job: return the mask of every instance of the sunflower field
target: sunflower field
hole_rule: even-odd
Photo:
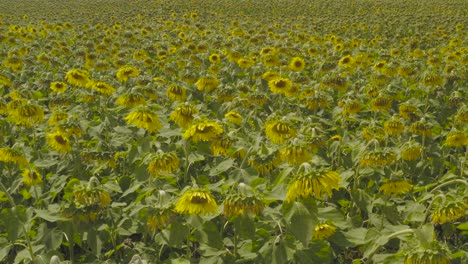
[[[355,264],[386,263],[425,264],[468,263],[468,0],[254,0],[1,0],[0,13],[0,263],[132,263],[210,264],[227,263],[351,263]]]

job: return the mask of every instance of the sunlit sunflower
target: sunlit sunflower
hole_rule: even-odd
[[[212,63],[217,63],[221,61],[221,56],[219,54],[215,53],[213,55],[212,53],[209,57],[209,61]]]
[[[347,55],[343,57],[338,61],[338,66],[339,66],[344,69],[350,69],[354,68],[355,62],[353,58],[349,55]]]
[[[263,74],[262,74],[261,78],[266,81],[268,82],[272,80],[280,78],[280,74],[276,72],[268,71]]]
[[[337,228],[334,225],[326,223],[321,223],[323,224],[319,224],[314,227],[313,238],[317,240],[327,239],[328,238],[335,234]]]
[[[79,87],[85,87],[90,80],[89,77],[89,72],[88,72],[84,70],[76,69],[72,69],[67,72],[65,76],[66,81],[70,84]]]
[[[277,79],[273,79],[268,82],[268,86],[273,93],[278,94],[283,94],[290,89],[291,89],[292,85],[293,85],[291,80],[287,78],[275,78]]]
[[[124,94],[122,95],[117,98],[116,102],[117,104],[125,107],[130,108],[141,105],[146,105],[147,103],[145,98],[142,94],[134,92],[130,92],[132,93]]]
[[[392,119],[389,120],[384,123],[384,128],[388,135],[392,136],[396,136],[402,134],[404,130],[405,127],[402,121],[397,116],[393,116]]]
[[[194,121],[194,115],[198,113],[198,111],[195,106],[188,104],[181,104],[176,107],[176,108],[170,115],[169,120],[170,120],[176,123],[181,127],[185,129],[186,129],[191,126],[193,119]]]
[[[34,125],[42,123],[44,120],[44,110],[38,105],[31,103],[25,103],[27,104],[20,105],[13,110],[13,109],[8,112],[10,116],[14,119],[16,124],[20,126],[27,127],[31,127]]]
[[[154,177],[157,177],[166,173],[171,173],[175,171],[179,168],[180,161],[175,152],[169,152],[165,153],[161,152],[158,152],[158,153],[151,155],[151,159],[148,165],[147,170],[150,175]]]
[[[49,133],[46,135],[46,139],[50,147],[54,150],[63,154],[70,152],[72,149],[69,138],[64,134],[59,131],[54,131],[56,132]]]
[[[9,67],[12,71],[16,72],[20,72],[23,68],[23,62],[20,58],[16,56],[11,56],[13,57],[8,57],[5,59],[3,64],[7,67]]]
[[[40,173],[35,169],[24,169],[22,173],[23,179],[23,183],[27,186],[29,186],[38,185],[42,183],[42,178]]]
[[[111,95],[115,92],[115,88],[113,87],[109,84],[105,82],[101,81],[89,81],[87,85],[87,87],[88,87],[102,94],[107,95]]]
[[[185,140],[192,140],[193,142],[204,141],[210,141],[215,139],[224,132],[223,127],[219,124],[213,121],[206,119],[200,119],[190,126],[185,132],[183,136]]]
[[[397,157],[395,153],[389,149],[378,149],[376,150],[372,150],[364,152],[361,157],[359,162],[361,166],[366,167],[384,166],[395,163]]]
[[[167,89],[166,94],[168,98],[172,101],[185,101],[187,97],[186,90],[184,87],[176,84],[171,84]]]
[[[294,57],[290,62],[288,65],[288,69],[295,72],[299,72],[304,70],[306,65],[304,59],[303,59],[299,57]]]
[[[125,117],[125,121],[129,124],[133,124],[137,127],[139,128],[143,128],[150,132],[154,132],[157,131],[162,128],[158,115],[151,110],[144,106],[140,106],[135,108]]]
[[[116,74],[117,79],[121,82],[127,82],[130,78],[131,77],[136,77],[140,75],[140,73],[138,69],[136,67],[130,66],[126,65],[128,66],[124,66],[119,69],[118,70]]]
[[[446,137],[445,144],[446,146],[455,147],[460,147],[467,146],[468,144],[468,134],[461,131],[450,131]]]
[[[266,67],[274,67],[279,65],[280,63],[279,57],[275,54],[269,54],[262,56],[261,59],[262,64]]]
[[[28,165],[28,161],[27,159],[20,151],[13,148],[7,147],[4,147],[0,148],[0,162],[11,163],[17,164],[18,166],[23,167],[27,166]]]
[[[242,123],[242,115],[240,114],[236,111],[231,111],[227,113],[224,116],[229,122],[238,126],[240,126]]]
[[[212,77],[208,76],[207,77],[203,77],[199,79],[198,80],[195,84],[198,90],[206,92],[210,92],[214,90],[218,87],[220,83],[218,79],[216,77]]]
[[[297,198],[301,198],[314,197],[318,199],[324,199],[325,195],[331,198],[333,189],[338,189],[341,181],[340,175],[337,172],[325,169],[316,169],[305,172],[301,172],[295,175],[288,187],[286,198],[286,202],[292,202]]]
[[[209,214],[216,213],[218,206],[214,198],[208,189],[194,188],[188,190],[180,197],[175,206],[174,211],[181,214]]]
[[[404,144],[401,151],[401,158],[404,160],[410,161],[418,159],[421,156],[422,152],[422,148],[420,144],[416,142],[411,141],[409,142]]]
[[[57,93],[61,93],[65,92],[67,88],[67,84],[63,82],[52,82],[50,85],[50,89],[55,92]]]
[[[270,120],[265,123],[265,133],[268,138],[274,143],[277,144],[281,144],[285,142],[287,140],[296,136],[296,129],[288,122],[284,120]]]
[[[379,191],[385,194],[386,195],[396,195],[403,194],[408,192],[412,189],[413,185],[406,181],[388,181],[380,186]]]
[[[240,68],[248,68],[252,67],[255,63],[256,62],[252,59],[248,58],[242,58],[238,60],[237,63]]]
[[[53,112],[51,116],[49,118],[48,122],[49,126],[54,126],[60,122],[64,120],[67,120],[69,116],[67,112],[59,111],[55,112]]]

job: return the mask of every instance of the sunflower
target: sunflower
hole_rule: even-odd
[[[429,75],[424,76],[422,81],[425,86],[442,86],[444,82],[444,78],[440,75],[436,74],[427,74]]]
[[[240,126],[242,123],[242,115],[241,115],[236,111],[231,111],[227,113],[224,116],[228,121],[229,122],[238,126]]]
[[[50,85],[50,89],[55,92],[57,93],[61,93],[65,92],[67,88],[67,84],[63,82],[52,82]]]
[[[218,210],[218,206],[212,195],[208,189],[193,188],[188,190],[180,197],[175,206],[174,211],[181,214],[209,214],[214,213]]]
[[[237,193],[233,194],[229,194],[225,199],[223,203],[223,215],[229,219],[240,216],[247,215],[255,216],[261,214],[265,206],[263,202],[257,197],[253,195],[249,196],[241,193]]]
[[[19,72],[22,70],[23,66],[23,62],[21,59],[16,56],[11,56],[13,57],[7,57],[4,62],[4,64],[5,66],[10,68],[11,70],[15,72]]]
[[[371,110],[374,112],[384,112],[389,110],[392,106],[392,101],[390,97],[385,95],[381,95],[372,100],[371,105]]]
[[[388,135],[392,136],[396,136],[402,134],[404,130],[405,127],[398,117],[394,116],[393,118],[389,120],[384,123],[384,128]]]
[[[369,141],[375,139],[379,141],[383,141],[385,138],[385,130],[382,128],[378,126],[374,125],[370,125],[362,130],[362,137]]]
[[[341,181],[340,175],[337,172],[325,169],[317,169],[305,172],[301,172],[295,175],[293,179],[290,183],[288,187],[286,198],[286,202],[291,202],[299,197],[301,198],[314,197],[318,199],[324,199],[325,194],[326,195],[331,198],[333,189],[338,189]]]
[[[237,63],[240,68],[248,68],[252,67],[255,63],[256,62],[252,59],[248,58],[242,58],[238,60]]]
[[[84,70],[76,69],[72,69],[67,72],[65,76],[66,81],[70,84],[79,87],[85,87],[90,80],[89,79],[89,72],[88,72]]]
[[[401,152],[401,158],[404,160],[408,161],[412,161],[417,159],[421,156],[422,152],[422,148],[420,144],[412,141],[409,142],[404,144],[402,149]]]
[[[395,153],[389,149],[383,149],[381,150],[373,150],[364,152],[361,157],[359,162],[361,166],[366,167],[384,166],[395,163],[397,157]]]
[[[0,161],[2,162],[9,163],[13,163],[19,165],[20,167],[24,167],[28,165],[28,161],[26,157],[19,151],[13,148],[7,147],[3,147],[1,148],[0,149]]]
[[[277,79],[273,79],[268,82],[268,86],[273,93],[278,94],[283,94],[290,89],[291,89],[292,85],[293,85],[291,80],[287,78],[275,78]]]
[[[405,119],[408,120],[413,121],[418,119],[419,117],[419,112],[418,108],[412,105],[408,104],[400,104],[399,107],[399,115]]]
[[[140,75],[140,74],[139,70],[135,67],[127,65],[128,66],[124,66],[119,69],[118,70],[116,74],[117,79],[121,82],[127,82],[130,78],[131,77],[136,77]]]
[[[263,175],[270,173],[273,170],[280,164],[281,164],[281,160],[277,151],[271,151],[269,152],[254,153],[249,157],[248,162],[248,164],[260,174]]]
[[[211,144],[210,149],[211,149],[211,153],[215,156],[227,156],[228,151],[235,141],[235,140],[231,138],[228,136],[223,136],[214,140]]]
[[[38,105],[30,103],[25,103],[27,104],[20,105],[14,109],[12,109],[8,112],[10,116],[14,119],[16,124],[20,126],[27,127],[31,127],[34,125],[42,123],[44,120],[44,110]]]
[[[133,124],[137,127],[139,128],[143,128],[150,132],[154,132],[157,131],[163,127],[160,123],[158,115],[151,110],[147,107],[143,106],[139,106],[131,111],[125,118],[125,121],[129,124]]]
[[[279,65],[280,63],[279,57],[275,54],[268,54],[261,57],[262,64],[266,67],[274,67]]]
[[[337,228],[334,225],[326,223],[321,223],[323,224],[319,224],[314,227],[313,238],[317,240],[322,240],[330,237],[334,234],[335,234]]]
[[[468,134],[461,131],[452,131],[448,133],[448,134],[445,141],[445,145],[452,147],[460,147],[467,146],[468,144]]]
[[[60,111],[56,112],[53,112],[48,121],[49,126],[53,126],[64,120],[68,119],[69,116],[68,113]]]
[[[198,111],[195,106],[188,104],[181,104],[176,107],[176,108],[170,115],[169,120],[170,120],[176,123],[182,128],[186,129],[191,126],[192,122],[194,119],[194,115],[198,113]]]
[[[216,77],[212,77],[208,76],[209,77],[203,77],[197,80],[197,81],[195,84],[198,90],[206,92],[210,92],[214,90],[218,87],[220,83],[218,79]]]
[[[60,132],[61,131],[54,131],[56,132],[49,133],[46,135],[46,139],[49,145],[52,149],[56,151],[64,154],[69,152],[72,150],[71,145],[69,139],[65,134]]]
[[[303,59],[299,57],[294,57],[290,62],[288,65],[288,69],[295,72],[300,72],[304,70],[306,65],[304,59]]]
[[[130,92],[132,93],[124,94],[122,95],[117,98],[116,102],[117,104],[125,107],[130,108],[141,105],[146,105],[147,103],[145,98],[142,94],[134,92]]]
[[[165,173],[171,173],[178,169],[179,167],[180,161],[175,152],[169,152],[167,153],[159,152],[151,156],[151,160],[148,165],[147,170],[150,175],[154,177],[157,177],[164,174]]]
[[[276,72],[268,71],[263,74],[262,74],[261,78],[266,81],[268,82],[272,80],[280,78],[280,74]]]
[[[88,87],[102,94],[107,95],[111,95],[115,92],[115,88],[113,87],[109,84],[105,82],[101,81],[89,81],[87,85],[87,87]]]
[[[412,124],[410,128],[410,132],[414,133],[414,134],[426,137],[432,137],[432,126],[428,123],[426,122],[424,118],[420,119],[422,120],[416,122]]]
[[[210,141],[216,138],[224,132],[223,127],[219,124],[213,121],[206,119],[201,119],[196,122],[188,128],[185,132],[183,136],[185,140],[191,140],[195,142],[202,141]]]
[[[440,204],[436,207],[432,213],[431,218],[432,223],[437,224],[443,224],[448,222],[452,222],[467,215],[465,213],[468,208],[467,204],[461,201],[456,201],[452,200],[441,204]]]
[[[294,142],[294,143],[289,144],[281,149],[280,152],[280,157],[282,161],[286,161],[291,165],[299,165],[312,159],[312,155],[307,145],[305,144],[299,144]]]
[[[11,86],[11,82],[9,78],[6,76],[2,74],[0,74],[0,85],[7,86]]]
[[[186,90],[185,88],[181,86],[176,84],[171,84],[167,89],[166,94],[168,98],[172,101],[185,101],[187,96],[186,94]]]
[[[148,228],[152,231],[162,230],[175,220],[175,214],[171,211],[168,209],[163,209],[157,208],[156,212],[151,212],[148,217],[146,222],[148,226]]]
[[[260,52],[260,55],[264,56],[267,55],[275,54],[276,53],[276,49],[273,47],[263,47]]]
[[[414,246],[409,249],[405,254],[403,264],[447,264],[451,263],[450,257],[451,253],[448,251],[447,246],[436,241],[431,242],[427,241],[424,246]]]
[[[212,63],[217,63],[221,61],[221,56],[219,54],[215,53],[213,55],[212,53],[209,57],[209,61]]]
[[[342,68],[346,69],[350,69],[354,68],[355,61],[354,60],[350,55],[346,55],[339,60],[338,65],[339,66]]]
[[[361,102],[355,99],[348,99],[343,102],[342,103],[342,114],[345,115],[352,115],[356,114],[360,112],[362,108],[362,106]]]
[[[396,195],[403,194],[409,192],[412,188],[413,187],[409,182],[405,181],[389,181],[385,183],[378,190],[386,195]]]
[[[265,133],[268,138],[274,143],[277,144],[281,144],[285,142],[286,142],[286,140],[296,136],[296,130],[289,122],[282,120],[270,120],[265,123]]]
[[[305,90],[307,91],[303,91],[300,95],[300,98],[305,101],[304,102],[307,108],[311,110],[314,110],[326,108],[329,106],[329,102],[330,100],[326,93],[322,91],[310,90]]]
[[[40,173],[35,169],[24,169],[22,173],[23,179],[23,183],[27,186],[29,186],[38,185],[42,183],[42,178]]]

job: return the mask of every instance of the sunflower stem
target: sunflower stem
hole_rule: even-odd
[[[421,226],[423,225],[428,217],[431,210],[434,205],[435,202],[440,198],[444,200],[445,200],[445,196],[444,194],[440,194],[436,196],[432,199],[432,200],[427,208],[425,213],[424,216],[424,220],[421,224]]]
[[[383,240],[388,242],[391,239],[397,237],[401,235],[408,234],[414,234],[414,230],[412,229],[403,229],[405,230],[398,231],[387,236],[385,240]],[[386,244],[378,244],[377,242],[377,244],[373,246],[369,252],[366,260],[365,263],[372,263],[372,259],[373,255],[377,252],[377,250]]]

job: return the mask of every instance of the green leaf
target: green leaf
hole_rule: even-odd
[[[468,223],[467,222],[457,225],[457,229],[465,231],[468,231]]]
[[[7,255],[8,257],[8,255],[10,251],[13,246],[14,245],[1,245],[0,250],[0,261],[2,261]]]
[[[365,244],[366,240],[365,242],[366,235],[368,230],[365,228],[354,228],[356,229],[352,229],[349,231],[344,233],[345,237],[356,246]]]
[[[280,243],[277,245],[273,245],[272,256],[272,264],[281,264],[288,263],[288,260],[286,248],[284,244],[285,243]]]
[[[176,258],[178,259],[173,259],[171,260],[171,264],[190,264],[190,261],[186,259],[182,258]]]
[[[253,239],[255,236],[255,222],[249,217],[245,215],[243,216],[237,217],[234,221],[235,231],[241,238],[248,239]]]
[[[189,234],[189,229],[187,226],[182,224],[178,222],[175,222],[171,225],[169,235],[169,239],[168,243],[172,246],[179,247],[181,246],[182,242],[186,241]]]
[[[199,242],[204,243],[212,248],[221,249],[223,248],[223,244],[222,240],[221,233],[218,229],[215,223],[211,221],[208,221],[203,224],[202,230],[201,230],[195,234],[197,234],[197,238]]]
[[[209,175],[210,176],[215,176],[220,174],[228,170],[233,166],[234,162],[234,160],[230,159],[226,159],[218,164],[218,165],[210,170]]]
[[[88,246],[90,247],[92,252],[97,256],[100,256],[101,254],[102,246],[102,242],[96,230],[92,229],[87,232],[87,234],[86,241]]]
[[[312,237],[313,231],[316,221],[307,208],[303,204],[298,202],[294,202],[290,208],[285,212],[285,218],[287,221],[288,227],[292,234],[300,241],[306,246],[307,246],[310,241]]]
[[[35,212],[36,216],[40,218],[49,222],[63,221],[67,221],[68,219],[62,217],[62,216],[55,212],[51,212],[50,210],[41,210],[37,209],[33,212]]]

